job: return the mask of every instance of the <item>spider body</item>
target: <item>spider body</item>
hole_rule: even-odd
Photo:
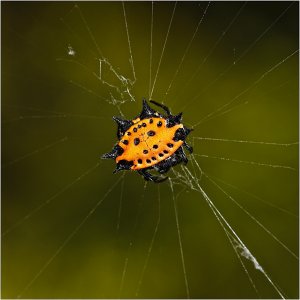
[[[161,173],[165,173],[172,167],[182,162],[187,163],[188,161],[182,146],[184,146],[192,153],[192,148],[185,142],[186,136],[190,133],[191,129],[186,128],[181,122],[182,114],[172,115],[169,109],[165,106],[154,101],[150,100],[150,102],[164,109],[165,115],[153,110],[144,98],[142,112],[133,120],[124,120],[117,117],[112,117],[118,124],[117,136],[119,141],[114,147],[111,152],[104,154],[101,158],[111,158],[116,160],[117,166],[114,173],[121,170],[133,170],[137,171],[143,176],[145,180],[150,180],[154,182],[161,182],[167,179],[167,177],[162,179],[147,172],[153,169]]]

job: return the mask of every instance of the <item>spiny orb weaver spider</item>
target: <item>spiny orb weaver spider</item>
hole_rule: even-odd
[[[105,159],[115,159],[117,164],[116,168],[113,173],[123,170],[135,170],[147,180],[157,183],[162,182],[169,177],[162,178],[152,175],[147,171],[153,169],[162,174],[168,172],[170,168],[182,162],[186,164],[188,160],[182,146],[184,146],[192,154],[193,148],[184,141],[188,135],[192,130],[186,127],[181,123],[182,117],[182,112],[177,115],[172,115],[168,107],[152,100],[149,101],[165,111],[166,115],[161,114],[150,107],[144,98],[143,103],[142,111],[134,120],[125,120],[114,116],[113,118],[116,122],[118,126],[117,132],[117,136],[119,140],[110,152],[101,156]]]

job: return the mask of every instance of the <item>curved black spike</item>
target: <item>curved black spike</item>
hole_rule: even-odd
[[[161,174],[163,174],[169,171],[170,168],[175,164],[176,164],[175,161],[176,160],[174,155],[170,156],[172,157],[169,157],[165,160],[159,162],[158,164],[154,165],[154,169]]]
[[[162,108],[167,114],[169,117],[171,114],[170,109],[166,106],[153,100],[151,100],[149,101],[157,106]]]
[[[169,128],[181,123],[182,119],[182,112],[178,114],[173,116],[173,115],[168,116],[168,118],[166,119],[167,125],[165,125]]]
[[[121,155],[124,151],[124,150],[121,146],[117,145],[115,145],[111,152],[106,153],[101,156],[102,159],[116,159],[117,156]]]
[[[125,120],[115,116],[114,115],[113,120],[119,125],[117,126],[121,128],[121,129],[125,131],[129,129],[129,127],[133,124],[131,120]]]
[[[110,153],[106,153],[101,156],[102,159],[115,159],[116,157],[115,153],[113,152],[108,152]]]
[[[175,133],[173,140],[177,142],[177,141],[182,140],[182,141],[184,140],[186,136],[185,131],[183,128],[178,128]]]
[[[116,168],[113,172],[113,174],[122,170],[130,170],[133,165],[133,161],[122,160],[118,162]]]
[[[182,127],[184,128],[179,128],[177,129],[173,138],[174,141],[178,141],[180,140],[185,141],[185,139],[190,132],[194,130],[192,129],[190,129],[186,127]]]
[[[115,116],[114,115],[113,120],[117,123],[118,127],[117,134],[118,139],[120,139],[124,134],[133,124],[133,122],[129,120],[125,120]]]
[[[139,117],[141,120],[146,118],[153,117],[155,115],[155,111],[149,106],[145,98],[143,98],[143,104],[142,111],[139,116]]]

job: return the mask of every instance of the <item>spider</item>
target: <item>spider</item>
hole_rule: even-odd
[[[102,159],[115,159],[117,164],[116,168],[113,173],[123,170],[132,170],[136,171],[143,176],[145,180],[157,183],[165,181],[168,177],[161,178],[153,175],[147,171],[154,169],[161,174],[168,172],[170,168],[182,162],[186,164],[188,160],[184,151],[183,146],[192,154],[193,148],[185,142],[188,135],[192,130],[186,127],[181,123],[182,117],[182,112],[176,115],[172,115],[168,107],[152,100],[150,100],[151,103],[161,108],[165,111],[165,115],[154,110],[150,107],[145,99],[143,99],[142,107],[142,111],[134,120],[125,120],[114,116],[113,119],[118,125],[117,133],[118,141],[113,148],[111,152],[102,155]]]

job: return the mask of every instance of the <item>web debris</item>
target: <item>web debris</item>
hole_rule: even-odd
[[[134,67],[133,58],[126,15],[124,3],[122,3],[127,37],[130,56],[129,62],[133,73],[133,79],[131,79],[122,74],[118,67],[114,66],[114,64],[105,57],[97,42],[96,38],[79,6],[76,3],[65,17],[60,19],[74,37],[82,43],[83,39],[71,28],[65,18],[75,10],[77,11],[82,22],[92,42],[96,46],[97,53],[96,53],[86,46],[87,50],[93,54],[98,64],[98,72],[93,71],[84,63],[77,59],[75,60],[76,53],[73,47],[69,43],[67,54],[74,58],[72,59],[58,58],[57,61],[63,61],[78,65],[86,72],[93,76],[106,88],[105,95],[100,95],[94,90],[85,86],[81,83],[73,80],[68,81],[84,91],[96,97],[104,100],[110,104],[116,106],[121,115],[123,116],[123,112],[121,110],[121,105],[129,101],[135,101],[132,90],[137,80]]]
[[[76,53],[72,46],[69,44],[68,47],[68,55],[71,56],[75,56],[76,54]]]

